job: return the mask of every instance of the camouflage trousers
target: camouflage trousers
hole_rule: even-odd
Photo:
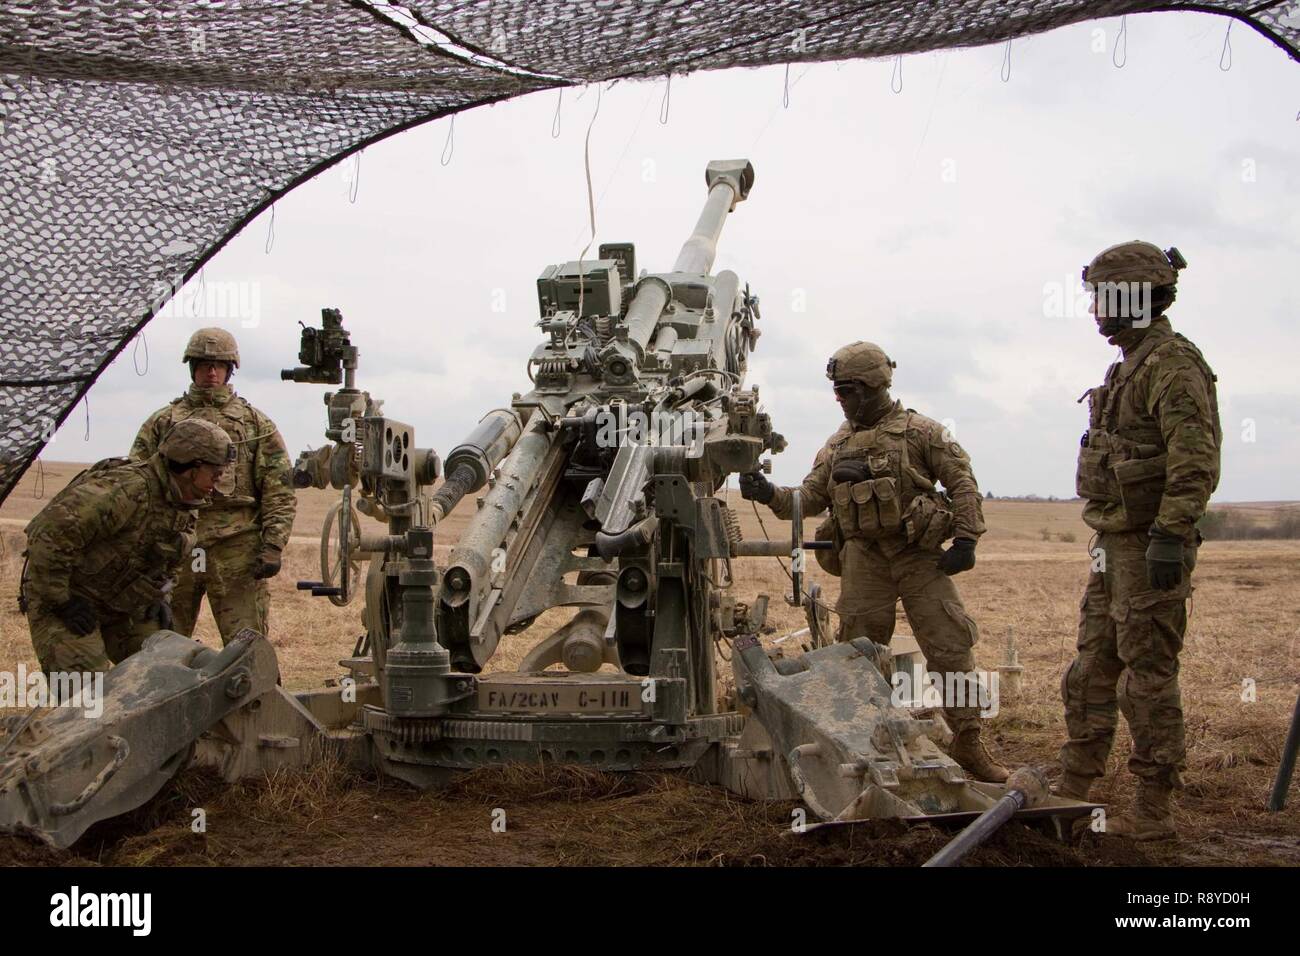
[[[1145,553],[1149,538],[1145,531],[1098,534],[1094,560],[1105,563],[1091,574],[1081,603],[1076,658],[1061,680],[1068,738],[1061,751],[1062,769],[1084,777],[1104,776],[1117,725],[1117,710],[1123,712],[1134,742],[1128,765],[1135,775],[1168,786],[1178,787],[1185,758],[1184,725],[1178,680],[1179,662],[1187,622],[1186,601],[1191,591],[1190,577],[1197,553],[1194,546],[1185,550],[1183,583],[1173,590],[1157,591],[1150,589]]]
[[[242,628],[248,627],[263,635],[268,634],[269,588],[266,580],[255,580],[253,576],[262,545],[256,534],[245,534],[205,547],[203,570],[194,571],[195,557],[179,568],[172,597],[174,631],[192,637],[203,596],[207,596],[209,607],[218,626],[223,645],[228,644]]]
[[[860,538],[848,539],[842,552],[841,592],[837,608],[840,619],[840,642],[864,636],[881,645],[889,645],[896,625],[896,603],[901,596],[904,612],[930,671],[945,674],[945,687],[963,684],[966,701],[979,701],[977,688],[970,679],[947,678],[949,674],[969,675],[976,669],[972,648],[978,639],[977,626],[967,614],[953,580],[936,566],[941,550],[909,546],[890,558],[877,545]],[[954,733],[979,727],[979,706],[944,707],[945,717]]]
[[[53,672],[102,672],[139,650],[144,640],[159,629],[155,618],[137,619],[106,608],[93,601],[99,626],[87,635],[76,635],[46,606],[38,600],[33,600],[27,613],[28,623],[34,649],[42,669],[48,676]]]

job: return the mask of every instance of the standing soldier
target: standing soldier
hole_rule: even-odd
[[[160,628],[171,628],[171,614],[166,599],[169,578],[188,557],[195,541],[196,511],[219,482],[234,450],[222,429],[203,421],[181,422],[163,438],[158,452],[142,462],[108,458],[75,477],[27,526],[27,558],[20,592],[37,657],[44,672],[102,671],[138,650],[144,639]]]
[[[941,424],[904,407],[888,393],[895,363],[874,343],[856,342],[835,352],[826,369],[846,420],[821,449],[800,489],[802,513],[811,517],[830,507],[842,576],[839,641],[865,636],[887,646],[894,632],[899,596],[919,645],[931,669],[944,674],[944,692],[963,699],[947,699],[944,711],[955,738],[950,754],[967,771],[982,781],[1004,782],[1009,774],[991,758],[982,743],[973,647],[979,635],[950,576],[974,567],[976,541],[985,529],[980,496],[967,455]],[[742,497],[768,504],[779,518],[791,517],[791,489],[776,487],[758,472],[740,476]],[[954,535],[953,545],[945,552],[938,546]],[[948,496],[936,491],[935,480],[941,482]]]
[[[1187,264],[1175,248],[1165,253],[1151,243],[1131,241],[1104,249],[1083,271],[1099,333],[1122,350],[1123,359],[1111,365],[1101,386],[1089,390],[1090,418],[1078,457],[1077,493],[1086,500],[1082,518],[1098,533],[1093,568],[1082,600],[1076,658],[1061,682],[1068,738],[1060,753],[1064,774],[1057,793],[1085,800],[1093,781],[1104,774],[1117,723],[1117,706],[1125,715],[1134,741],[1128,767],[1139,778],[1134,814],[1109,821],[1107,831],[1145,840],[1175,836],[1170,800],[1184,766],[1184,726],[1177,674],[1186,625],[1186,602],[1200,538],[1196,528],[1219,478],[1221,435],[1214,375],[1195,345],[1172,329],[1164,312],[1174,300],[1178,270]]]
[[[190,364],[192,384],[188,392],[151,416],[142,426],[131,449],[131,458],[146,458],[156,450],[159,440],[175,423],[193,418],[213,422],[229,433],[237,454],[220,485],[215,503],[201,513],[198,523],[198,555],[181,569],[172,601],[176,631],[191,636],[205,592],[224,645],[246,626],[265,636],[268,626],[269,588],[265,581],[280,571],[282,551],[290,536],[296,508],[289,457],[285,445],[273,421],[234,393],[228,382],[239,362],[237,343],[231,333],[219,328],[201,328],[191,336],[182,360]]]

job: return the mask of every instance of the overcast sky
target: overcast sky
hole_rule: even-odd
[[[894,393],[910,407],[954,425],[983,489],[997,494],[1072,495],[1075,454],[1087,411],[1075,402],[1116,356],[1087,318],[1079,270],[1101,248],[1133,237],[1180,248],[1188,262],[1170,318],[1216,369],[1225,437],[1219,501],[1297,499],[1300,447],[1296,270],[1300,265],[1300,66],[1241,22],[1231,28],[1231,70],[1219,66],[1229,20],[1201,13],[1130,15],[1124,67],[1112,63],[1119,20],[1083,24],[1012,42],[1007,82],[1002,80],[1007,45],[906,57],[900,93],[891,92],[892,59],[791,67],[788,108],[783,107],[784,67],[675,77],[663,125],[664,83],[619,83],[602,91],[590,145],[599,242],[634,241],[639,269],[669,270],[706,197],[702,171],[710,159],[746,157],[756,166],[755,188],[724,228],[715,269],[732,268],[762,297],[762,334],[749,375],[790,448],[774,460],[776,481],[798,482],[840,417],[823,369],[832,350],[856,338],[876,341],[897,361]],[[272,250],[266,253],[269,213],[255,221],[205,268],[201,295],[195,282],[147,329],[148,364],[129,347],[90,392],[91,436],[78,408],[43,455],[49,460],[85,460],[125,453],[141,421],[188,385],[180,350],[195,327],[219,323],[237,333],[244,359],[235,388],[278,422],[292,453],[323,443],[325,387],[279,382],[278,369],[296,364],[299,321],[318,325],[321,306],[339,307],[361,353],[360,386],[386,401],[385,413],[414,425],[418,442],[447,453],[485,412],[528,388],[524,364],[539,337],[535,279],[546,265],[576,258],[588,238],[583,141],[599,96],[594,87],[563,92],[558,139],[551,134],[559,93],[543,93],[457,115],[449,161],[442,165],[449,119],[403,133],[320,175],[276,204]]]

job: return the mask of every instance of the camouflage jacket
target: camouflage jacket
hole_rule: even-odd
[[[132,459],[145,459],[156,452],[163,437],[178,422],[194,416],[220,426],[229,434],[238,454],[235,463],[227,468],[211,506],[201,511],[198,528],[199,545],[205,547],[245,533],[258,533],[264,545],[283,549],[290,536],[296,508],[289,456],[282,438],[273,422],[226,386],[205,389],[192,385],[186,394],[152,415],[141,428],[130,451]]]
[[[862,537],[879,541],[886,553],[895,554],[912,542],[933,548],[950,536],[978,539],[984,532],[982,501],[968,455],[951,437],[942,424],[897,403],[871,428],[843,423],[821,449],[800,488],[802,512],[807,519],[830,507],[841,538]],[[873,478],[858,483],[834,483],[830,475],[837,464],[854,459],[867,463]],[[791,517],[791,489],[778,487],[770,505],[779,518]],[[947,496],[938,494],[934,482],[941,482]]]
[[[1082,517],[1091,528],[1105,532],[1157,529],[1190,541],[1219,479],[1221,434],[1214,374],[1192,342],[1173,331],[1167,318],[1159,317],[1145,330],[1131,330],[1118,337],[1125,358],[1109,367],[1103,385],[1084,393],[1090,404],[1089,428],[1082,438],[1078,461],[1077,493],[1087,500]]]
[[[162,586],[190,553],[195,544],[196,510],[182,501],[160,455],[142,461],[124,462],[120,459],[94,466],[60,491],[26,527],[28,566],[24,589],[28,597],[50,608],[66,602],[74,593],[120,613],[133,614],[162,598]]]

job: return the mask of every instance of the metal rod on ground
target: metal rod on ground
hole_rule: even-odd
[[[1015,771],[1007,782],[1007,793],[937,853],[923,864],[923,868],[954,866],[985,841],[1020,810],[1033,805],[1048,794],[1047,780],[1035,769],[1026,767]]]
[[[1278,773],[1269,799],[1268,810],[1275,812],[1281,811],[1284,807],[1288,790],[1297,759],[1297,753],[1300,749],[1300,698],[1298,698],[1283,751]]]

